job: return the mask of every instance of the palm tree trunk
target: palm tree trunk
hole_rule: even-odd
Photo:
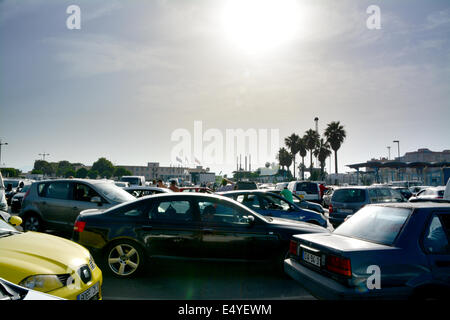
[[[295,173],[296,169],[295,162],[295,155],[293,155],[293,171],[294,175],[293,176],[295,180]]]
[[[304,157],[302,157],[302,180],[306,179],[304,177],[304,167],[305,169],[304,164]]]
[[[335,156],[335,173],[338,174],[338,167],[337,154],[337,150],[334,150]]]

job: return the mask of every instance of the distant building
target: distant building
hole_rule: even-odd
[[[177,178],[186,181],[190,181],[190,175],[187,167],[164,166],[160,166],[158,162],[148,162],[146,166],[117,165],[117,167],[121,167],[129,171],[134,175],[139,176],[144,176],[147,181],[155,180],[160,179],[166,181],[170,179],[175,179]]]
[[[193,184],[198,185],[206,184],[211,183],[215,183],[216,180],[215,173],[211,172],[209,172],[209,168],[204,169],[202,166],[198,166],[195,168],[191,168],[187,169],[187,170],[190,175],[190,180]]]
[[[450,150],[444,150],[441,152],[435,152],[425,148],[412,152],[408,152],[404,155],[400,157],[396,157],[395,160],[389,160],[385,158],[376,159],[372,159],[364,163],[351,164],[346,166],[357,170],[358,179],[362,178],[361,174],[365,175],[366,179],[369,174],[376,183],[387,183],[399,181],[411,181],[420,183],[424,185],[444,185],[448,179],[450,168]],[[366,171],[360,171],[363,167]]]

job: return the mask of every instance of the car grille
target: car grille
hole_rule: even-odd
[[[92,271],[96,268],[96,265],[92,257],[90,257],[89,262],[89,266]]]
[[[71,275],[69,274],[60,274],[62,275],[57,275],[58,278],[64,286],[70,285],[73,281],[73,278],[69,276]]]

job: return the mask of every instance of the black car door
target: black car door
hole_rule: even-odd
[[[422,241],[432,272],[432,276],[435,281],[446,284],[450,286],[450,211],[440,211],[433,214]]]
[[[149,212],[148,217],[142,226],[142,238],[145,244],[147,252],[152,256],[189,257],[198,257],[201,234],[201,226],[192,202],[189,197],[163,197],[155,200]]]
[[[228,259],[249,259],[266,260],[279,244],[278,237],[267,231],[266,225],[261,218],[254,216],[251,212],[246,210],[227,201],[211,198],[198,198],[198,209],[201,217],[202,227],[201,247],[203,257],[207,258]]]

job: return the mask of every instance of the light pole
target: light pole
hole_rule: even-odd
[[[45,153],[41,153],[37,155],[44,157],[43,158],[42,160],[45,161],[45,157],[49,155],[50,155],[50,154],[43,152]]]
[[[1,161],[1,147],[4,145],[8,145],[8,143],[6,142],[3,143],[0,139],[0,167],[2,162]]]
[[[389,146],[387,146],[388,152],[388,160],[390,160],[390,151],[391,147]]]
[[[400,151],[399,140],[394,140],[393,143],[397,143],[398,147],[398,157],[400,161]]]

